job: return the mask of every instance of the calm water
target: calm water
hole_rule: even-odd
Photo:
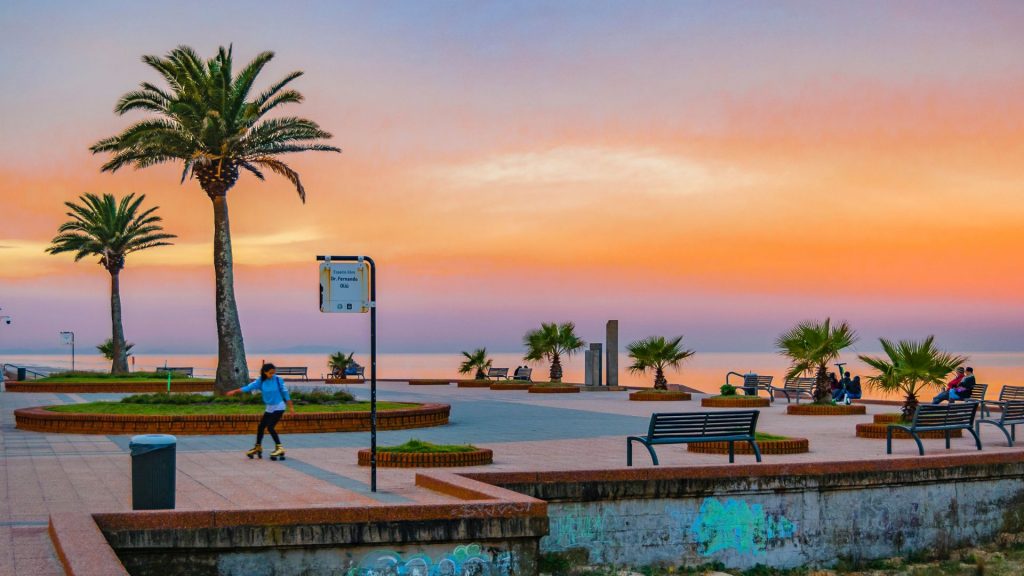
[[[780,380],[786,369],[786,361],[774,353],[699,353],[684,363],[682,370],[668,373],[669,381],[706,391],[715,391],[724,381],[726,373],[730,371],[771,374]],[[461,355],[444,354],[379,354],[378,359],[378,377],[390,379],[456,377]],[[1000,387],[1005,384],[1024,386],[1024,353],[974,353],[969,355],[971,364],[975,369],[980,383],[990,383],[990,395],[997,395]],[[212,355],[141,355],[135,358],[135,369],[150,370],[160,366],[194,366],[197,376],[214,376],[217,358]],[[268,354],[253,353],[248,356],[254,374],[261,360],[271,361],[280,366],[308,366],[311,379],[327,374],[326,354]],[[0,362],[60,368],[70,368],[70,358],[66,355],[0,355]],[[628,357],[620,355],[620,384],[632,386],[652,386],[654,375],[640,375],[628,373]],[[565,381],[583,383],[583,356],[576,356],[565,363]],[[110,364],[97,355],[78,355],[75,366],[80,369],[108,369]],[[514,368],[524,363],[518,354],[493,354],[494,366]],[[851,355],[847,368],[855,374],[866,375],[869,371]],[[548,366],[544,364],[534,364],[534,380],[546,379]],[[368,355],[356,355],[356,361],[368,365]],[[867,390],[867,397],[882,397]]]

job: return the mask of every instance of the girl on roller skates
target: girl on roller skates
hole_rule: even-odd
[[[271,460],[285,459],[285,452],[275,428],[283,415],[286,407],[291,413],[296,414],[288,390],[283,380],[275,375],[276,367],[271,363],[266,363],[261,368],[259,378],[246,386],[227,392],[228,397],[243,392],[259,391],[265,405],[265,411],[258,427],[255,446],[245,454],[251,459],[257,457],[262,459],[262,442],[265,430],[268,430],[276,445],[275,449],[270,456]]]

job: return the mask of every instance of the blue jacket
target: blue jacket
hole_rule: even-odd
[[[266,380],[256,380],[240,389],[244,392],[251,392],[259,390],[265,405],[271,406],[279,404],[285,401],[291,401],[290,394],[284,382],[280,377],[275,375],[273,378]]]

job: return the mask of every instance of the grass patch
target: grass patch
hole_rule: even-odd
[[[415,439],[411,439],[405,443],[397,446],[383,447],[378,448],[379,452],[400,453],[458,453],[473,452],[477,450],[476,446],[468,445],[440,445]]]
[[[168,375],[155,372],[132,372],[128,374],[117,375],[106,372],[76,371],[66,371],[52,374],[46,377],[33,380],[29,383],[92,383],[98,381],[128,381],[142,383],[166,383]],[[203,382],[213,382],[213,379],[190,378],[183,375],[171,373],[172,382],[176,381]]]
[[[719,394],[721,395],[711,396],[711,398],[720,399],[740,399],[747,398],[751,399],[766,398],[754,395],[738,394]]]
[[[520,382],[530,384],[537,387],[573,387],[573,385],[571,384],[559,382],[532,382],[512,381],[508,381],[511,383]]]
[[[232,396],[216,396],[194,393],[155,393],[134,395],[121,399],[119,403],[130,404],[153,404],[176,405],[209,404],[243,404],[264,405],[261,396],[257,394],[239,394]],[[297,405],[314,404],[318,405],[348,403],[355,401],[353,395],[348,392],[325,389],[315,389],[311,391],[294,391],[290,392],[293,403]]]
[[[790,440],[790,437],[759,432],[755,432],[755,441],[775,441]]]
[[[45,408],[50,411],[68,413],[92,414],[174,416],[185,415],[215,415],[260,414],[265,410],[263,404],[223,403],[189,404],[138,404],[114,402],[93,402],[87,403],[52,406]],[[295,404],[295,410],[300,413],[323,412],[345,412],[370,411],[369,402],[353,402],[342,404]],[[418,404],[389,402],[378,402],[377,407],[380,411],[414,407]]]

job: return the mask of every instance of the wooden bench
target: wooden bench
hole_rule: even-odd
[[[520,367],[522,368],[517,368],[512,377],[512,380],[521,381],[525,381],[527,382],[532,381],[532,368],[526,367]]]
[[[954,430],[966,430],[974,437],[978,450],[982,449],[980,438],[975,429],[975,419],[979,406],[978,402],[965,402],[960,404],[919,404],[911,425],[895,424],[889,424],[886,429],[887,449],[887,454],[892,454],[892,434],[895,429],[900,429],[908,432],[917,444],[920,455],[924,455],[923,445],[917,432],[936,431],[945,431],[946,448],[950,449],[950,432]]]
[[[156,373],[161,374],[166,374],[179,375],[192,378],[194,374],[194,367],[161,367],[156,369]]]
[[[275,373],[279,376],[298,376],[304,381],[308,381],[308,367],[277,367]]]
[[[729,462],[734,463],[734,442],[746,442],[750,444],[755,454],[757,462],[761,462],[761,454],[755,439],[756,424],[759,414],[758,410],[735,411],[682,413],[656,413],[652,415],[647,436],[627,436],[627,466],[632,466],[632,442],[638,442],[646,447],[651,456],[654,465],[660,464],[653,446],[663,444],[684,444],[698,442],[728,442]]]
[[[1000,392],[998,400],[981,400],[982,406],[981,405],[982,417],[991,416],[991,409],[987,406],[990,404],[1001,406],[1011,401],[1024,401],[1024,387],[1018,386],[1006,386],[1004,385]]]
[[[494,367],[488,369],[486,376],[487,379],[509,379],[508,373],[509,369],[507,368],[492,368]]]
[[[991,424],[997,427],[1006,435],[1009,447],[1013,447],[1015,440],[1015,426],[1018,424],[1024,424],[1024,401],[1020,400],[1009,400],[1001,403],[1002,407],[1002,411],[998,420],[988,419],[983,418],[977,421],[975,425],[975,430],[980,433],[980,426],[982,423]],[[1006,426],[1010,426],[1010,432],[1007,432]]]
[[[799,378],[787,379],[783,388],[773,388],[772,395],[774,398],[775,392],[780,392],[786,397],[787,403],[791,403],[791,395],[795,396],[796,402],[799,405],[800,396],[804,395],[813,400],[813,393],[816,383],[816,378],[800,377]]]

